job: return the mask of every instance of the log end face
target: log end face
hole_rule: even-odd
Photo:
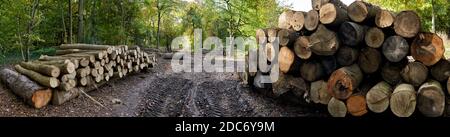
[[[367,113],[366,100],[364,96],[356,95],[348,98],[346,102],[348,112],[352,115],[355,116],[361,116]]]
[[[330,113],[331,116],[336,117],[345,117],[347,112],[347,108],[344,102],[340,100],[335,98],[331,98],[327,108],[329,113]]]
[[[32,95],[31,99],[33,106],[34,107],[38,109],[42,108],[48,104],[52,98],[52,90],[50,89],[45,89],[37,91]]]
[[[366,5],[361,1],[356,1],[354,2],[348,6],[347,10],[349,18],[354,21],[357,22],[361,22],[363,21],[367,18],[368,14],[368,9]]]
[[[407,38],[411,38],[415,36],[416,36],[420,29],[421,25],[420,18],[415,11],[403,11],[399,13],[395,19],[394,24],[394,29],[397,34],[403,37]]]
[[[407,117],[411,116],[414,112],[416,107],[416,93],[413,86],[409,84],[401,84],[395,88],[393,94],[391,95],[390,102],[390,106],[391,110],[396,116],[401,117]]]
[[[332,3],[328,3],[324,5],[320,8],[319,14],[320,22],[323,24],[329,24],[333,23],[336,19],[337,15],[337,10],[335,6],[336,5],[330,4]]]
[[[395,19],[393,15],[388,11],[384,10],[380,10],[376,15],[375,19],[375,23],[378,27],[383,28],[389,27],[392,26],[393,23]]]
[[[445,51],[445,47],[444,46],[443,41],[437,34],[431,33],[420,33],[414,40],[412,45],[411,46],[411,54],[413,58],[421,62],[427,66],[431,66],[437,63],[443,56]]]

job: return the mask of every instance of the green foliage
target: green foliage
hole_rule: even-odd
[[[439,31],[445,32],[449,32],[450,28],[450,18],[447,16],[450,15],[450,4],[448,0],[368,0],[368,1],[377,5],[379,5],[384,8],[397,12],[404,10],[412,10],[417,11],[421,19],[422,24],[422,28],[427,31],[431,31],[433,8],[436,19],[436,30]]]

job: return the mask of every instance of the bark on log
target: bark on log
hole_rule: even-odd
[[[285,11],[279,16],[278,21],[278,27],[284,29],[290,29],[292,28],[290,22],[290,20],[293,16],[294,12],[292,10],[288,10],[286,11]]]
[[[428,76],[428,69],[426,66],[419,62],[411,62],[401,71],[401,75],[405,82],[409,83],[416,87],[418,87],[424,83],[427,80]]]
[[[312,53],[311,49],[310,48],[310,44],[309,37],[303,36],[301,36],[297,38],[295,43],[294,44],[294,51],[297,56],[298,57],[302,59],[309,59],[311,57]]]
[[[60,69],[54,66],[50,65],[41,64],[28,62],[21,62],[20,65],[21,66],[26,69],[28,69],[42,74],[47,76],[54,77],[58,77],[60,74]]]
[[[58,67],[60,70],[61,74],[69,74],[75,72],[76,67],[74,66],[76,65],[69,60],[55,60],[53,61],[34,61],[37,63],[49,65],[52,65]]]
[[[389,99],[393,91],[393,88],[387,83],[383,81],[381,82],[380,82],[370,89],[368,93],[366,95],[366,99],[369,110],[376,113],[381,113],[385,111],[386,111],[389,106]]]
[[[290,26],[291,26],[293,30],[298,31],[302,30],[304,26],[305,20],[305,15],[306,13],[302,11],[294,11],[294,12],[291,19],[290,20]]]
[[[357,94],[350,96],[346,101],[346,106],[349,113],[353,116],[362,116],[368,112],[366,102],[365,96],[364,95]]]
[[[416,93],[413,86],[409,84],[399,84],[394,90],[391,96],[390,101],[390,106],[391,110],[396,116],[401,117],[408,117],[412,115],[415,110],[416,106]]]
[[[311,51],[318,55],[321,55],[326,56],[336,54],[334,53],[338,50],[340,45],[339,40],[335,32],[332,31],[327,29],[324,25],[319,25],[317,30],[316,31],[316,32],[311,35],[310,40],[311,45],[310,47]]]
[[[393,24],[395,19],[395,15],[391,12],[386,10],[380,10],[376,15],[375,20],[375,24],[380,28],[384,28],[391,27]]]
[[[421,25],[420,17],[418,15],[415,11],[401,11],[396,17],[394,21],[394,29],[397,35],[407,38],[411,38],[415,36],[416,36],[420,29]]]
[[[105,50],[109,53],[112,53],[113,48],[112,46],[104,45],[99,45],[83,44],[63,44],[57,48],[64,49],[77,49],[94,50]]]
[[[343,43],[343,44],[351,46],[356,46],[360,44],[364,39],[365,33],[365,28],[362,26],[358,24],[351,22],[345,22],[340,26],[340,30],[339,32],[341,40]]]
[[[327,25],[335,26],[339,26],[343,23],[348,20],[348,18],[347,11],[344,9],[338,7],[331,3],[327,3],[320,8],[319,14],[319,18],[321,23]]]
[[[59,86],[59,82],[58,79],[54,78],[55,77],[50,77],[44,76],[39,73],[24,68],[19,65],[16,65],[15,68],[16,71],[22,74],[27,76],[31,79],[42,85],[47,87],[54,88]]]
[[[336,54],[337,63],[342,66],[348,66],[354,64],[357,59],[358,61],[359,56],[359,52],[358,50],[347,46],[340,47]]]
[[[358,65],[355,64],[350,66],[341,68],[332,73],[328,81],[328,85],[327,86],[328,92],[334,97],[338,99],[342,99],[343,100],[348,98],[359,85],[363,79],[363,75]]]
[[[409,62],[405,59],[397,63],[387,62],[384,64],[381,70],[381,75],[383,79],[383,80],[392,85],[396,85],[400,83],[402,80],[401,72],[403,69],[408,63]]]
[[[398,62],[404,58],[406,57],[406,56],[409,52],[409,46],[407,41],[403,38],[399,36],[390,36],[392,37],[388,37],[383,44],[382,50],[383,54],[387,59],[388,60],[392,62]]]
[[[335,71],[338,67],[338,66],[337,62],[334,56],[321,56],[320,58],[319,56],[319,61],[321,65],[326,76],[328,76]]]
[[[303,79],[304,78],[306,80],[310,82],[316,81],[324,77],[325,76],[325,72],[323,71],[322,66],[317,60],[311,60],[303,63],[302,64],[300,69],[300,73]]]
[[[435,64],[443,57],[445,49],[443,42],[443,41],[437,34],[433,33],[420,33],[415,39],[411,46],[411,54],[415,60],[417,60],[421,62],[427,66],[430,66]]]
[[[336,6],[341,8],[347,10],[347,5],[345,5],[342,1],[338,0],[311,0],[312,8],[313,10],[317,10],[317,11],[321,9],[322,6],[328,3],[331,3],[336,5]]]
[[[382,61],[382,57],[378,50],[377,50],[373,48],[367,47],[363,49],[362,49],[359,55],[358,64],[361,69],[364,73],[368,74],[376,72],[381,65]]]
[[[332,117],[345,117],[347,113],[347,109],[346,104],[342,101],[333,97],[332,97],[329,102],[327,107],[328,109],[328,111]]]
[[[4,69],[0,71],[0,77],[1,81],[3,81],[13,93],[25,100],[26,103],[34,107],[35,108],[41,108],[45,106],[49,103],[50,100],[52,95],[52,91],[50,88],[44,87],[38,84],[34,81],[25,76],[18,73],[12,70],[8,69]]]
[[[361,22],[366,21],[372,19],[374,19],[377,13],[381,10],[380,7],[379,7],[363,1],[356,1],[349,5],[347,10],[349,18],[355,22]]]
[[[309,94],[311,99],[314,103],[318,103],[326,105],[328,104],[332,97],[327,90],[327,82],[323,80],[319,80],[319,81],[312,82],[311,85],[310,94]]]
[[[90,63],[94,63],[96,60],[95,56],[93,55],[86,54],[80,53],[78,54],[69,54],[61,56],[62,57],[68,57],[70,58],[75,57],[79,57],[84,58],[88,60],[89,60]]]
[[[306,30],[311,31],[315,31],[319,24],[319,13],[315,10],[310,10],[310,11],[306,13],[304,26]]]
[[[450,77],[450,60],[441,59],[440,61],[433,66],[431,68],[431,74],[437,81],[444,82]]]
[[[417,105],[418,109],[424,116],[431,117],[438,117],[443,115],[445,107],[445,94],[440,83],[438,81],[430,80],[425,83],[419,88],[417,96]]]
[[[372,27],[366,32],[365,37],[365,41],[366,45],[373,48],[377,48],[381,47],[384,41],[385,37],[385,36],[382,30],[376,27]]]

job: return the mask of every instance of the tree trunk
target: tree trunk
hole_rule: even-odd
[[[339,40],[335,32],[332,31],[327,29],[325,26],[321,25],[319,25],[317,30],[316,31],[316,32],[311,35],[310,40],[311,45],[310,47],[311,51],[318,55],[328,56],[329,55],[333,55],[339,48]]]
[[[305,21],[305,15],[306,13],[302,11],[295,11],[293,14],[291,19],[289,19],[290,24],[293,30],[295,31],[299,31],[303,29]]]
[[[401,11],[396,17],[394,23],[394,29],[397,35],[407,38],[411,38],[417,35],[417,34],[420,30],[421,25],[420,18],[415,11]]]
[[[408,61],[405,59],[397,63],[387,62],[384,64],[381,70],[381,75],[383,79],[383,80],[392,85],[396,85],[400,83],[402,81],[401,72],[404,67],[408,64]]]
[[[54,66],[49,65],[41,64],[26,62],[21,62],[20,65],[21,66],[26,69],[27,69],[43,74],[47,76],[54,77],[58,77],[60,74],[60,69]]]
[[[310,10],[310,11],[306,13],[305,17],[304,26],[306,30],[311,31],[315,31],[319,24],[319,15],[318,11],[314,10]]]
[[[0,71],[0,77],[1,81],[3,81],[13,93],[25,100],[25,102],[34,107],[35,108],[41,108],[47,105],[49,102],[51,98],[52,94],[52,90],[49,88],[43,87],[27,77],[9,69],[4,69]]]
[[[381,113],[385,111],[389,106],[389,99],[393,91],[393,88],[387,83],[383,81],[381,82],[380,82],[370,89],[368,93],[366,95],[367,105],[370,111],[377,113]]]
[[[380,28],[387,28],[392,26],[394,22],[395,18],[395,16],[392,12],[385,10],[380,10],[376,15],[375,20],[375,24]]]
[[[290,23],[292,18],[293,18],[294,12],[295,11],[290,10],[286,10],[288,11],[285,11],[279,16],[278,21],[278,27],[284,29],[291,29],[292,27]]]
[[[333,97],[332,97],[329,102],[327,107],[328,109],[328,111],[332,117],[345,117],[347,113],[347,109],[346,104],[342,101]]]
[[[57,48],[62,49],[75,49],[92,50],[106,50],[107,52],[107,53],[111,54],[113,50],[113,47],[108,45],[98,45],[82,44],[63,44]]]
[[[377,50],[373,48],[367,47],[363,49],[362,49],[359,55],[358,65],[364,73],[368,74],[376,72],[381,65],[382,61],[382,57],[378,50]]]
[[[444,82],[450,77],[450,60],[441,59],[438,63],[431,67],[431,74],[437,81]]]
[[[365,34],[365,27],[355,23],[351,22],[345,22],[340,26],[340,30],[339,32],[342,43],[346,45],[352,46],[356,46],[360,44],[364,39]]]
[[[388,37],[384,43],[382,49],[382,51],[385,57],[391,62],[398,62],[405,58],[409,52],[410,51],[408,42],[403,38],[399,36],[390,36],[392,37]]]
[[[443,41],[437,34],[433,33],[420,33],[415,39],[412,44],[411,47],[411,54],[414,58],[414,59],[419,61],[426,65],[426,66],[430,66],[435,64],[443,57],[445,49],[443,42]]]
[[[79,19],[78,34],[78,41],[76,42],[80,43],[84,43],[84,0],[79,0],[79,5],[78,10],[79,8],[78,14]]]
[[[332,97],[327,90],[327,82],[323,80],[319,80],[319,81],[312,82],[311,85],[310,94],[309,94],[311,99],[314,103],[318,103],[326,105],[328,104]]]
[[[341,66],[348,66],[354,64],[357,59],[358,61],[359,55],[359,54],[358,50],[347,46],[340,47],[336,54],[337,63]]]
[[[309,37],[305,36],[301,36],[297,38],[295,43],[294,44],[294,51],[297,56],[298,57],[302,59],[309,59],[311,57],[312,53],[310,48],[310,44]]]
[[[311,82],[318,80],[324,77],[325,76],[325,72],[323,71],[322,66],[317,60],[310,60],[310,61],[303,62],[300,69],[300,73],[302,77],[303,78],[308,81]]]
[[[431,80],[425,83],[419,88],[417,96],[417,106],[419,111],[424,115],[428,117],[438,117],[443,115],[445,107],[445,94],[440,83],[437,81]]]
[[[73,63],[69,60],[56,60],[54,61],[35,61],[35,62],[48,65],[52,65],[58,67],[60,70],[61,74],[69,74],[75,72],[75,68],[76,70],[74,63]]]
[[[35,23],[35,16],[38,9],[39,4],[39,0],[34,0],[31,8],[30,15],[31,18],[28,24],[27,34],[28,34],[26,46],[25,45],[26,51],[25,62],[28,62],[30,57],[30,48],[29,46],[33,44],[33,39],[32,41],[31,35],[32,35]]]
[[[355,94],[351,96],[346,100],[346,104],[348,112],[353,116],[362,116],[368,112],[366,102],[365,95],[357,94]]]
[[[348,20],[348,18],[347,11],[344,9],[338,7],[331,3],[327,3],[320,8],[319,15],[320,22],[323,24],[333,26],[339,26],[343,23]]]
[[[365,37],[365,42],[367,46],[374,48],[378,48],[382,46],[383,42],[384,42],[385,36],[382,30],[376,27],[371,27],[366,33],[364,39]]]
[[[413,86],[409,84],[399,84],[394,90],[391,96],[390,101],[390,106],[391,110],[396,116],[401,117],[408,117],[412,115],[415,110],[416,104],[416,93]]]
[[[16,71],[22,74],[27,76],[31,79],[44,86],[51,88],[55,88],[59,86],[59,80],[53,77],[49,77],[41,75],[41,74],[24,68],[19,65],[16,65],[15,67]]]
[[[159,49],[160,41],[160,30],[161,18],[161,14],[162,10],[160,5],[160,1],[159,0],[156,1],[157,3],[156,2],[157,6],[157,10],[158,16],[157,14],[158,19],[157,24],[157,44],[156,48]]]
[[[363,1],[356,1],[354,2],[348,6],[348,12],[349,18],[355,22],[361,22],[374,19],[374,18],[379,11],[381,10],[379,7]]]
[[[328,81],[328,85],[327,86],[328,92],[334,97],[338,99],[347,99],[359,85],[363,79],[363,75],[358,65],[355,64],[350,66],[341,68],[332,73]]]
[[[406,82],[411,84],[416,87],[418,87],[424,83],[427,80],[428,76],[428,68],[423,64],[419,62],[411,62],[401,71],[401,75],[403,79]]]
[[[72,1],[71,3],[72,0],[68,0],[69,5],[68,6],[69,10],[68,8],[69,13],[68,11],[69,16],[68,14],[69,18],[69,27],[68,42],[70,44],[72,44],[73,27],[72,12],[72,3],[71,5]]]

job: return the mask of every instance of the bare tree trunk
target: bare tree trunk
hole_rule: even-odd
[[[78,14],[80,15],[78,16],[79,18],[78,36],[78,41],[76,42],[80,43],[84,43],[84,20],[83,16],[84,18],[83,12],[84,14],[84,0],[79,0],[79,12]]]
[[[68,5],[69,9],[68,8],[69,12],[69,28],[68,39],[68,43],[71,44],[72,44],[73,27],[72,14],[72,7],[71,0],[68,0],[69,6]]]
[[[435,24],[435,13],[434,4],[434,0],[431,0],[432,12],[432,32],[435,33],[436,33]]]
[[[59,3],[61,15],[62,26],[63,30],[63,34],[62,43],[64,43],[64,39],[68,36],[65,35],[67,34],[65,21],[64,14],[63,5],[63,1],[60,1]]]
[[[27,44],[25,45],[26,49],[25,61],[28,62],[29,58],[30,51],[29,50],[30,47],[28,46],[32,44],[32,40],[30,36],[32,34],[34,26],[35,20],[35,15],[37,11],[39,3],[39,0],[35,0],[33,3],[31,12],[30,13],[31,19],[28,25],[28,35],[29,35],[27,39]]]
[[[161,1],[157,0],[158,17],[157,32],[157,43],[156,48],[159,48],[160,42],[160,30],[161,16],[161,5],[160,7],[159,2]]]

